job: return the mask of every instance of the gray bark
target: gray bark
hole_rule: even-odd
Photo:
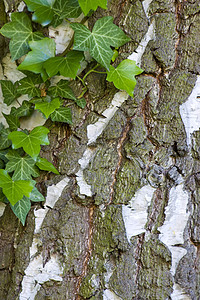
[[[51,146],[42,149],[42,155],[53,161],[60,172],[60,176],[42,174],[37,185],[47,198],[47,206],[33,205],[24,227],[19,223],[8,205],[0,219],[1,237],[0,248],[0,299],[59,299],[121,300],[172,299],[200,299],[200,265],[199,254],[200,236],[199,205],[200,193],[200,137],[198,112],[200,91],[200,55],[199,51],[200,13],[200,0],[156,0],[150,1],[128,0],[109,1],[107,13],[100,9],[89,19],[89,26],[93,26],[95,19],[106,14],[114,16],[114,22],[118,25],[131,37],[132,41],[120,49],[120,55],[116,63],[134,53],[144,73],[138,77],[133,99],[116,90],[111,83],[106,82],[104,75],[91,73],[88,77],[87,107],[83,110],[73,106],[73,126],[60,125],[50,131]],[[112,109],[113,96],[117,97],[115,109],[109,115],[105,113],[106,109]],[[42,223],[39,228],[39,214],[43,216]],[[79,88],[77,81],[73,89]]]

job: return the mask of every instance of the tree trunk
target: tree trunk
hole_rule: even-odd
[[[101,300],[191,299],[200,300],[200,130],[200,105],[199,101],[200,95],[200,0],[110,0],[106,12],[100,9],[88,20],[91,28],[96,19],[106,14],[113,15],[115,23],[121,27],[133,40],[121,48],[116,64],[126,57],[132,59],[145,71],[138,78],[133,99],[122,91],[117,91],[112,84],[105,81],[105,75],[92,73],[86,78],[89,90],[86,96],[87,104],[85,109],[73,108],[73,126],[69,127],[62,124],[52,129],[50,134],[51,146],[42,148],[42,155],[49,158],[58,168],[61,175],[42,175],[37,185],[46,197],[44,206],[34,203],[27,219],[25,227],[20,224],[7,205],[4,211],[3,203],[0,221],[1,235],[0,270],[0,299],[35,299],[76,300],[80,299]],[[13,78],[15,64],[10,62],[8,53],[2,60],[2,78]],[[0,44],[1,54],[7,42],[1,37]],[[13,4],[10,0],[7,4],[7,13],[13,9]],[[64,26],[60,26],[55,34],[62,35]],[[4,2],[0,0],[1,8]]]

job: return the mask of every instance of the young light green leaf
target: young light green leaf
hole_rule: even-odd
[[[22,12],[18,13],[18,12],[11,14],[11,22],[6,24],[1,28],[0,33],[5,36],[9,38],[11,38],[11,40],[9,44],[9,48],[11,53],[12,59],[15,60],[26,54],[29,50],[29,46],[28,42],[31,41],[39,40],[43,38],[42,34],[38,32],[32,32],[31,20],[29,18],[26,13]]]
[[[72,29],[75,31],[75,37],[74,50],[79,50],[83,51],[88,50],[93,58],[103,66],[109,70],[109,65],[111,60],[113,56],[113,52],[110,46],[117,47],[121,46],[130,40],[120,28],[113,23],[113,17],[107,16],[98,20],[95,24],[93,28],[92,32],[85,26],[81,24],[75,23],[71,24]]]
[[[29,43],[30,47],[33,50],[28,53],[28,54],[25,59],[18,67],[19,70],[28,70],[33,72],[37,74],[40,73],[44,81],[48,78],[46,72],[43,67],[43,62],[50,58],[51,57],[55,56],[55,52],[56,46],[54,40],[53,40],[49,38],[45,38],[40,41],[34,41]]]
[[[26,156],[22,157],[14,150],[10,150],[6,156],[9,160],[10,161],[6,164],[6,168],[5,170],[9,173],[13,172],[14,170],[14,173],[12,177],[13,180],[25,180],[30,179],[31,181],[32,177],[30,176],[37,177],[41,174],[40,173],[37,167],[35,167],[35,162],[30,156]]]
[[[31,98],[34,97],[40,97],[40,94],[41,92],[39,88],[34,85],[41,83],[42,82],[40,76],[37,75],[37,77],[26,77],[22,79],[18,82],[19,84],[17,91],[21,94],[28,94]]]
[[[32,190],[30,195],[29,198],[32,202],[38,202],[45,201],[45,200],[44,196],[40,193],[36,187],[34,187],[33,190]]]
[[[24,195],[28,197],[29,197],[30,193],[32,190],[34,185],[33,184],[30,180],[21,180],[13,181],[11,177],[9,176],[5,170],[1,169],[0,170],[0,186],[1,188],[2,186],[3,192],[12,205],[14,205],[20,200],[21,200]]]
[[[53,99],[53,100],[49,102],[47,101],[39,102],[35,104],[35,108],[40,110],[45,116],[47,118],[48,118],[50,114],[54,112],[55,110],[56,109],[60,107],[60,102],[59,98],[57,98]]]
[[[57,109],[50,115],[50,117],[52,121],[68,123],[68,124],[72,124],[72,120],[71,111],[69,108],[65,107],[61,107]]]
[[[59,96],[64,98],[69,99],[76,101],[77,100],[71,88],[70,86],[69,88],[69,81],[65,80],[61,79],[56,86],[53,86],[49,88],[48,92],[54,97]]]
[[[14,131],[9,134],[8,137],[12,142],[12,146],[14,150],[18,148],[23,147],[24,151],[28,154],[34,159],[36,159],[39,153],[41,148],[40,145],[48,145],[49,143],[48,137],[47,135],[49,131],[48,129],[42,126],[37,126],[39,127],[36,127],[31,131],[29,135],[23,132],[19,131]]]
[[[17,90],[17,83],[13,84],[11,81],[7,80],[0,80],[2,91],[4,99],[4,103],[5,103],[9,106],[13,101],[17,99],[20,95]]]
[[[18,118],[15,114],[11,114],[7,115],[3,113],[4,118],[5,117],[7,124],[8,124],[11,131],[16,130],[20,127],[20,123]]]
[[[22,199],[17,202],[14,206],[10,204],[11,208],[13,212],[21,222],[23,226],[25,225],[26,217],[31,208],[31,203],[29,199],[30,198],[28,198],[24,196]]]
[[[41,170],[49,171],[59,175],[59,173],[52,163],[50,163],[47,159],[39,157],[38,158],[36,164]]]
[[[90,10],[94,10],[95,11],[98,7],[98,6],[104,9],[107,9],[107,0],[95,0],[97,1],[91,0],[78,0],[80,6],[84,14],[87,15]]]
[[[134,61],[127,59],[120,63],[116,69],[112,66],[110,66],[110,71],[107,72],[107,79],[109,82],[113,82],[116,88],[124,90],[131,96],[133,96],[133,93],[136,83],[135,75],[139,75],[144,71],[138,67]]]
[[[18,108],[12,107],[11,111],[13,115],[17,116],[18,118],[21,117],[26,116],[30,116],[32,113],[34,109],[33,110],[32,104],[28,101],[24,100],[22,103],[22,105]]]
[[[44,67],[49,77],[51,77],[55,75],[59,72],[60,74],[66,77],[75,78],[80,67],[80,63],[83,59],[84,57],[82,52],[76,51],[71,51],[64,57],[54,57],[49,59],[44,63]]]
[[[5,128],[1,129],[0,134],[0,150],[3,150],[7,148],[11,145],[11,141],[8,138],[9,133],[10,135],[10,130],[7,128],[3,129]]]

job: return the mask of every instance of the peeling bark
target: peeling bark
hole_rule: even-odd
[[[200,130],[199,107],[200,87],[199,83],[200,73],[199,35],[200,27],[200,1],[162,0],[109,0],[107,13],[99,8],[89,20],[89,26],[93,25],[96,19],[106,14],[114,16],[114,20],[133,40],[121,48],[116,64],[125,58],[133,59],[145,71],[138,78],[133,99],[125,93],[117,91],[111,83],[105,82],[105,75],[90,74],[87,78],[90,87],[87,96],[87,107],[83,110],[73,106],[73,127],[59,126],[53,129],[50,136],[51,146],[42,149],[42,155],[51,159],[59,169],[61,176],[48,175],[39,179],[39,187],[47,196],[44,207],[34,204],[26,222],[26,227],[22,227],[7,206],[0,219],[1,236],[0,273],[0,299],[26,299],[109,300],[186,299],[198,300],[200,296],[200,228],[199,213],[200,169]],[[11,76],[13,81],[13,65],[8,66],[9,56],[2,60],[2,71],[1,78]],[[61,27],[58,36],[52,29],[51,34],[60,44],[60,37],[65,43],[71,33]],[[76,82],[72,88],[80,89]],[[7,6],[12,7],[13,3],[9,1]]]

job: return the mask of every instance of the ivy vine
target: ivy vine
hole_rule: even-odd
[[[0,31],[3,36],[10,38],[9,47],[12,59],[17,60],[26,54],[26,56],[17,69],[24,73],[24,78],[14,83],[8,80],[0,80],[5,105],[12,107],[9,114],[3,114],[9,128],[0,123],[0,202],[9,203],[14,213],[24,225],[28,213],[31,207],[31,202],[44,201],[43,195],[37,190],[35,180],[40,174],[40,169],[58,174],[58,170],[47,159],[40,157],[41,145],[49,145],[48,137],[49,129],[44,126],[39,126],[30,131],[20,128],[20,121],[25,117],[30,117],[35,110],[41,111],[45,119],[49,118],[54,122],[64,122],[70,125],[72,121],[70,103],[76,103],[80,108],[84,108],[86,104],[84,96],[87,90],[85,79],[91,72],[106,73],[108,82],[113,82],[116,88],[124,90],[132,97],[136,81],[135,76],[144,72],[131,60],[125,58],[116,68],[112,65],[118,54],[117,49],[131,40],[120,28],[114,24],[112,16],[107,16],[97,20],[91,32],[84,24],[90,14],[99,7],[106,9],[108,0],[24,0],[32,16],[31,20],[26,12],[16,12],[11,14],[10,22],[5,24]],[[40,32],[33,30],[32,22],[36,22],[44,26],[50,25],[56,27],[61,24],[66,19],[74,31],[74,36],[64,52],[60,55],[56,55],[56,45],[54,40],[45,36]],[[59,74],[72,80],[78,78],[83,86],[81,93],[77,98],[69,85],[69,80],[65,79],[60,80],[56,85],[51,85],[50,78]],[[90,70],[84,75],[76,75],[81,67],[81,63],[85,58],[84,51],[89,51],[90,55],[97,63],[94,68]],[[80,23],[72,22],[73,18],[79,17],[83,12],[85,16]],[[17,99],[22,95],[28,95],[30,101],[24,100],[21,104]],[[97,71],[99,66],[106,70],[102,72]]]

